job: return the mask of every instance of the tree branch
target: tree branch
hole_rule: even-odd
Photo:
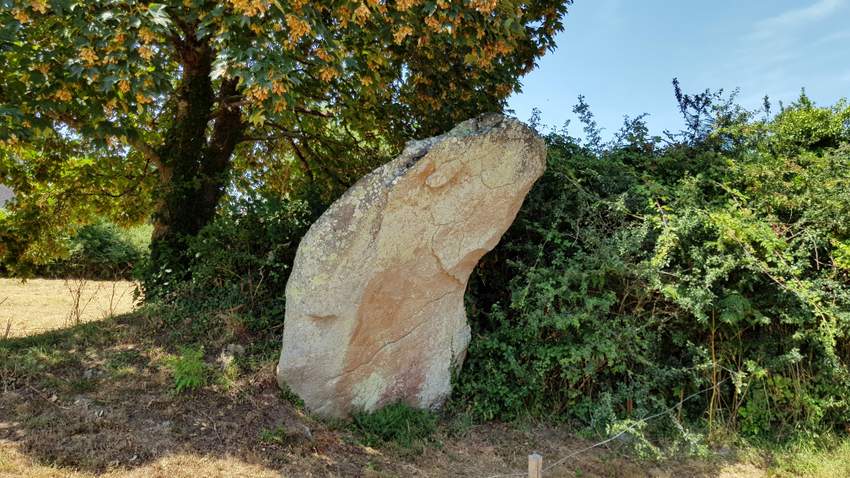
[[[311,182],[315,182],[315,176],[312,169],[307,161],[305,157],[293,139],[289,139],[289,142],[293,149],[296,155],[309,178]]]
[[[141,153],[147,160],[155,165],[158,169],[162,169],[164,167],[161,158],[154,148],[138,137],[137,133],[134,132],[126,136],[127,140],[127,143]]]
[[[148,162],[152,163],[159,169],[163,169],[163,164],[159,155],[154,148],[145,142],[137,131],[128,130],[118,127],[106,120],[103,125],[98,125],[98,130],[107,132],[106,137],[113,138],[121,140],[142,154]],[[54,120],[64,123],[81,134],[83,127],[83,122],[69,114],[53,112],[49,114]]]
[[[313,110],[305,107],[295,106],[294,111],[301,113],[326,118],[330,118],[334,116],[328,112]]]

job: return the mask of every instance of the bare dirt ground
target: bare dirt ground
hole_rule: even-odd
[[[135,283],[120,280],[116,282],[77,280],[33,279],[23,282],[18,279],[0,278],[0,338],[5,337],[8,326],[8,337],[21,337],[76,324],[130,312],[134,304],[133,295]]]
[[[274,379],[274,350],[230,385],[212,383],[195,393],[176,395],[165,361],[172,351],[159,338],[149,319],[137,313],[123,316],[28,336],[0,339],[0,477],[234,477],[486,477],[523,471],[530,451],[543,453],[547,464],[591,444],[566,430],[541,424],[513,425],[497,424],[469,425],[445,418],[433,442],[415,452],[391,446],[367,448],[347,424],[320,421],[305,413],[279,390]],[[775,468],[770,458],[742,458],[726,453],[725,458],[689,459],[659,463],[635,458],[620,443],[593,449],[544,474],[548,477],[675,477],[850,476],[850,467],[842,457],[826,474],[822,468],[802,469]],[[207,360],[213,366],[218,351],[207,350]]]

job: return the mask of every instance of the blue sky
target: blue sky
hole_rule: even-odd
[[[780,100],[790,102],[798,96],[802,86],[818,104],[831,104],[841,97],[850,97],[850,0],[720,0],[713,2],[689,0],[576,0],[565,20],[566,28],[557,38],[558,48],[540,60],[538,68],[523,79],[523,92],[510,97],[509,105],[520,119],[528,119],[534,106],[541,108],[543,124],[560,127],[566,119],[574,119],[569,132],[578,136],[580,126],[571,111],[579,94],[584,94],[607,138],[622,125],[623,115],[650,114],[648,121],[653,134],[660,134],[663,129],[679,129],[682,124],[677,112],[671,84],[672,77],[678,77],[686,93],[707,89],[741,89],[739,103],[752,108],[758,107],[766,93],[775,104]]]

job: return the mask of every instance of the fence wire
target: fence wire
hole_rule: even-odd
[[[545,473],[566,462],[566,461],[590,450],[604,445],[617,439],[628,432],[634,431],[638,426],[668,414],[677,410],[686,402],[705,393],[716,389],[732,378],[728,377],[714,385],[705,389],[696,392],[684,398],[673,406],[663,411],[644,418],[627,427],[618,433],[606,439],[565,456],[543,468],[542,472]],[[488,476],[487,478],[528,477],[528,472],[521,472],[517,473],[501,474]]]

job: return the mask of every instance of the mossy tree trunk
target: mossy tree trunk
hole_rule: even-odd
[[[154,229],[151,246],[151,264],[146,277],[146,289],[175,277],[170,275],[184,276],[189,261],[186,242],[211,221],[228,182],[232,154],[236,146],[242,139],[245,128],[238,105],[230,100],[238,95],[236,79],[222,81],[216,94],[210,74],[214,55],[208,44],[192,40],[193,36],[187,35],[188,39],[182,41],[179,49],[182,71],[181,84],[177,92],[172,122],[168,128],[164,143],[158,152],[160,160],[161,198],[154,216]]]

